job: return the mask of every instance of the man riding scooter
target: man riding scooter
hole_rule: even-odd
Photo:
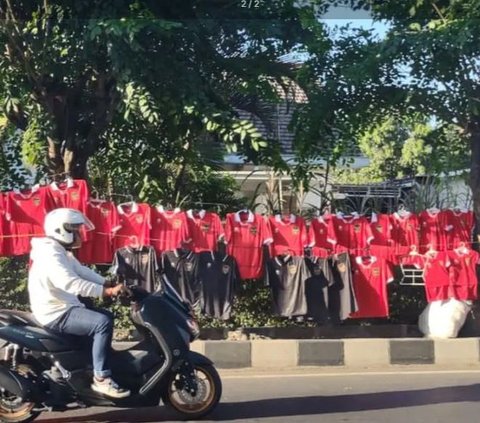
[[[93,225],[88,218],[79,211],[67,208],[59,208],[48,213],[44,222],[44,230],[47,237],[32,239],[31,264],[28,279],[28,289],[32,313],[41,325],[52,331],[65,334],[93,337],[92,355],[94,374],[92,390],[112,398],[123,398],[130,395],[130,391],[120,387],[112,379],[108,361],[113,331],[113,315],[106,310],[86,308],[79,300],[77,296],[102,298],[129,292],[128,288],[121,284],[111,288],[107,280],[92,270],[80,264],[71,251],[80,247],[82,243],[81,230],[94,230]]]

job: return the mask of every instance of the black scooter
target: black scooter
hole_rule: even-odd
[[[115,380],[122,386],[131,390],[131,396],[121,399],[110,399],[90,389],[92,378],[91,345],[87,338],[71,336],[65,337],[46,330],[39,325],[30,313],[10,310],[0,310],[0,338],[6,341],[4,348],[5,356],[0,362],[0,422],[32,422],[42,411],[61,410],[91,406],[136,407],[159,406],[160,400],[181,419],[196,420],[210,413],[220,401],[222,387],[221,380],[212,362],[207,357],[189,350],[189,344],[199,336],[199,329],[189,305],[182,300],[167,281],[163,290],[150,294],[137,287],[131,287],[132,295],[121,300],[122,304],[131,306],[131,319],[144,340],[130,349],[119,351],[111,350],[111,366]]]

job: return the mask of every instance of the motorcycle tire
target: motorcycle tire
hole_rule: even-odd
[[[193,397],[188,393],[184,391],[178,391],[175,387],[175,381],[179,374],[172,374],[166,390],[162,395],[162,400],[165,406],[174,414],[176,419],[181,420],[197,420],[209,414],[217,406],[222,394],[222,383],[219,374],[213,365],[207,364],[194,364],[194,368],[197,376],[198,388],[197,396]],[[200,403],[196,403],[197,397],[204,400]],[[201,375],[205,377],[198,377]]]

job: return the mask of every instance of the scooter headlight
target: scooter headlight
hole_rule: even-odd
[[[187,319],[187,325],[192,336],[192,341],[197,339],[199,337],[200,333],[200,329],[198,324],[195,319]]]

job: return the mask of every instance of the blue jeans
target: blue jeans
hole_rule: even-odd
[[[107,310],[97,309],[90,309],[83,307],[76,306],[68,309],[65,313],[55,320],[47,325],[46,328],[55,332],[73,335],[93,337],[92,355],[93,363],[94,375],[101,378],[111,376],[111,371],[108,366],[108,360],[111,347],[113,332],[113,314]]]

